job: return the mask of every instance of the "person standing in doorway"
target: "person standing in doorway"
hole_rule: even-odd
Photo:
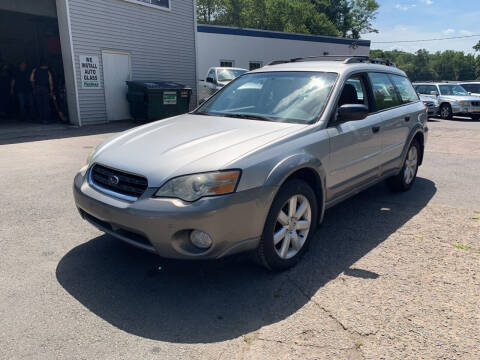
[[[12,96],[16,95],[18,102],[20,114],[20,120],[23,121],[33,119],[33,107],[34,109],[32,89],[29,79],[29,74],[27,71],[27,65],[25,61],[22,61],[19,66],[11,81],[10,92]]]
[[[10,104],[9,88],[11,79],[9,70],[7,65],[0,63],[0,118],[4,117],[8,117]]]
[[[32,85],[34,92],[35,103],[37,108],[38,113],[40,122],[45,124],[50,122],[51,118],[50,97],[54,99],[53,84],[53,79],[47,63],[44,59],[39,64],[39,66],[33,70],[30,77],[30,81]]]

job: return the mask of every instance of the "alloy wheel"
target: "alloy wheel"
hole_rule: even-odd
[[[409,150],[407,157],[405,161],[404,172],[404,180],[407,185],[409,185],[413,180],[415,176],[417,170],[418,162],[418,152],[416,146],[412,146]]]
[[[448,119],[450,115],[450,108],[449,110],[448,106],[443,106],[441,109],[441,117],[444,119]]]
[[[312,212],[310,203],[305,196],[298,194],[288,199],[278,214],[275,226],[273,238],[275,251],[281,259],[289,259],[295,256],[301,250],[307,239],[311,226],[311,220]]]

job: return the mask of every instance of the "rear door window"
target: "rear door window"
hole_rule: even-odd
[[[379,111],[402,105],[403,103],[396,90],[395,87],[387,74],[381,73],[369,73],[368,75],[371,83],[373,92],[376,106],[376,110]]]
[[[391,79],[400,96],[402,103],[405,104],[418,101],[418,96],[416,92],[408,78],[402,76],[394,75],[390,75],[390,79]]]

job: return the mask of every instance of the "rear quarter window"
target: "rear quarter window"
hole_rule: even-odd
[[[396,75],[390,75],[390,79],[391,79],[400,96],[402,103],[405,104],[418,101],[419,100],[418,96],[409,79],[405,77]]]
[[[376,110],[379,111],[398,106],[403,104],[403,103],[399,96],[395,87],[387,74],[383,73],[369,73],[368,75],[371,83],[375,101],[376,106]]]

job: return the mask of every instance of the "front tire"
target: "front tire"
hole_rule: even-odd
[[[451,104],[442,104],[440,108],[440,115],[442,119],[447,120],[451,120],[453,117],[452,109],[450,105]]]
[[[409,190],[413,185],[415,181],[418,170],[419,162],[421,151],[419,143],[417,140],[413,140],[406,155],[402,169],[397,175],[387,179],[387,184],[392,191],[399,192],[404,192]]]
[[[318,208],[316,196],[311,187],[304,181],[295,179],[287,182],[281,188],[271,206],[264,228],[261,240],[256,252],[257,258],[260,264],[270,270],[277,271],[288,269],[296,264],[307,249],[312,237],[314,236],[318,220]]]

